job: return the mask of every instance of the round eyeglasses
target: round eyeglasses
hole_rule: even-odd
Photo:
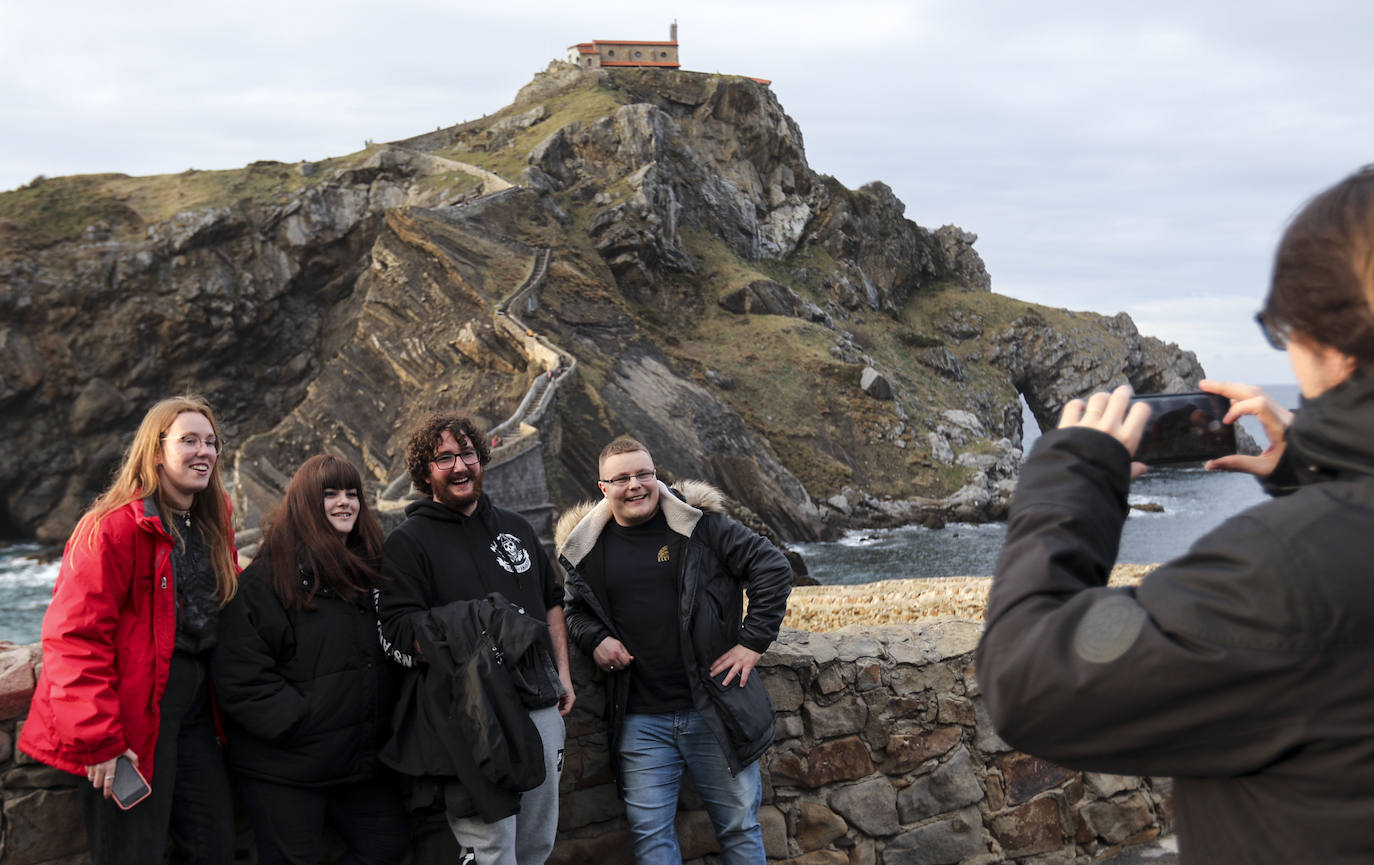
[[[190,452],[198,451],[203,444],[217,453],[221,453],[225,444],[224,440],[212,435],[204,438],[194,435],[188,434],[172,439],[176,446],[185,451]],[[168,437],[165,433],[160,436],[162,440],[166,441]]]

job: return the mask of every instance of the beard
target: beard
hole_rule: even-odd
[[[436,483],[431,478],[431,488],[433,492],[433,497],[436,502],[452,510],[459,512],[466,512],[475,505],[480,498],[482,491],[482,477],[480,472],[475,473],[468,471],[467,476],[472,482],[463,490],[455,490],[447,483]]]

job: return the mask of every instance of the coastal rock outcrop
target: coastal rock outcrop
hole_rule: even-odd
[[[1070,318],[1051,323],[1042,312],[1032,308],[990,336],[989,361],[1010,375],[1043,430],[1054,427],[1059,409],[1072,398],[1128,382],[1139,394],[1193,390],[1204,374],[1195,354],[1141,334],[1125,312],[1109,317],[1095,313],[1072,313]]]
[[[0,433],[10,445],[0,457],[0,534],[61,540],[112,470],[139,416],[159,396],[186,390],[204,393],[220,412],[239,523],[253,526],[302,459],[323,449],[344,454],[361,467],[374,490],[397,485],[407,419],[425,410],[462,408],[489,425],[510,417],[547,376],[547,409],[538,412],[540,478],[555,509],[594,494],[596,454],[607,439],[629,432],[649,443],[664,475],[709,479],[789,540],[826,537],[848,526],[995,518],[1004,512],[1020,456],[1022,395],[1043,426],[1067,398],[1122,380],[1144,391],[1192,386],[1202,373],[1193,355],[1139,334],[1130,318],[1055,310],[995,295],[970,231],[948,225],[932,231],[905,219],[903,202],[881,181],[850,190],[808,166],[800,130],[765,84],[741,77],[646,69],[584,71],[556,62],[521,91],[514,104],[482,119],[320,162],[138,178],[108,175],[43,180],[0,196]]]

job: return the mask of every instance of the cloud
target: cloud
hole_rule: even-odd
[[[1374,113],[1367,109],[1374,76],[1366,42],[1374,26],[1374,5],[1357,0],[1259,0],[1242,6],[1165,0],[1144,4],[857,0],[838,5],[820,0],[704,0],[685,8],[655,0],[618,0],[582,7],[532,0],[477,5],[440,0],[184,3],[138,0],[116,5],[69,1],[9,5],[0,37],[0,103],[10,134],[0,157],[0,190],[44,174],[106,171],[153,173],[240,166],[256,159],[318,159],[480,116],[507,105],[521,85],[574,42],[595,38],[663,38],[676,17],[685,68],[764,76],[803,131],[811,166],[852,186],[883,179],[907,205],[907,216],[931,228],[951,222],[976,233],[996,290],[1052,305],[1142,315],[1141,329],[1197,350],[1209,371],[1231,378],[1283,364],[1257,347],[1248,316],[1263,294],[1271,252],[1285,221],[1305,198],[1373,157]],[[1244,310],[1225,304],[1209,316],[1190,302],[1213,297],[1247,298]]]

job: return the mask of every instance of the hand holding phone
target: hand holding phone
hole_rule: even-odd
[[[1239,453],[1218,458],[1208,463],[1208,470],[1242,472],[1266,479],[1275,469],[1286,448],[1286,433],[1294,418],[1293,412],[1279,403],[1260,387],[1242,383],[1203,379],[1198,386],[1206,392],[1222,395],[1230,400],[1230,408],[1225,419],[1234,422],[1244,416],[1251,416],[1260,422],[1268,443],[1258,455]]]
[[[121,754],[116,760],[113,785],[109,795],[121,809],[128,810],[151,794],[151,787],[128,756]]]
[[[1072,399],[1063,407],[1057,428],[1083,427],[1097,430],[1114,438],[1122,444],[1130,454],[1135,454],[1150,415],[1150,406],[1132,401],[1132,388],[1128,385],[1120,385],[1111,392],[1096,392],[1086,399]],[[1147,470],[1146,465],[1133,457],[1130,477],[1134,479]]]

